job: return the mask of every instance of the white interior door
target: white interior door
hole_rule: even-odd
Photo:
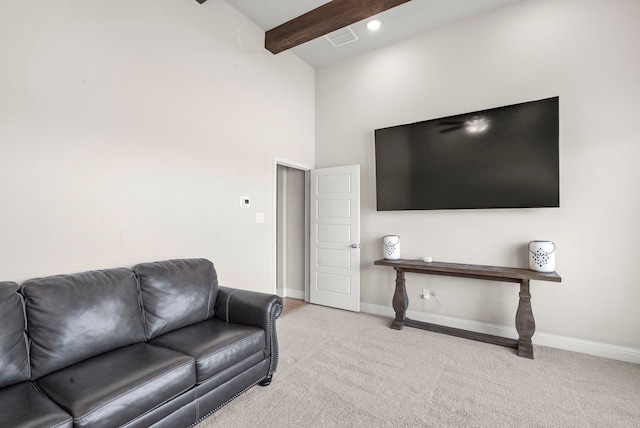
[[[360,307],[360,165],[337,167],[312,170],[310,176],[310,282],[309,299],[311,303],[359,312]]]

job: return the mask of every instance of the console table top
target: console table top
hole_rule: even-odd
[[[492,266],[438,262],[425,262],[421,260],[405,259],[391,260],[385,259],[381,259],[374,262],[375,265],[388,266],[410,272],[425,273],[437,275],[454,276],[509,282],[519,282],[523,280],[536,280],[556,282],[561,282],[561,277],[555,272],[545,273],[522,268]]]

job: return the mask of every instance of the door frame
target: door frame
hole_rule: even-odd
[[[300,170],[305,173],[304,193],[305,204],[304,249],[305,253],[304,258],[304,297],[305,302],[309,302],[309,205],[309,189],[310,171],[314,168],[310,165],[280,157],[274,155],[273,164],[273,198],[272,205],[273,209],[272,216],[273,221],[272,228],[273,232],[272,267],[272,290],[275,295],[277,292],[277,268],[278,258],[277,237],[278,211],[277,207],[278,191],[278,166],[281,166]]]

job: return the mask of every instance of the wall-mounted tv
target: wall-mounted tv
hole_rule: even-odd
[[[559,97],[545,99],[375,130],[376,193],[377,211],[559,207]]]

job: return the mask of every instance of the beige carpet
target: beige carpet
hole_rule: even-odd
[[[402,331],[388,329],[390,319],[373,315],[352,313],[318,306],[308,305],[278,319],[281,362],[271,385],[267,387],[256,386],[199,424],[198,428],[221,427],[538,427],[640,427],[640,365],[538,346],[534,347],[535,361],[521,358],[511,349],[405,327]]]

